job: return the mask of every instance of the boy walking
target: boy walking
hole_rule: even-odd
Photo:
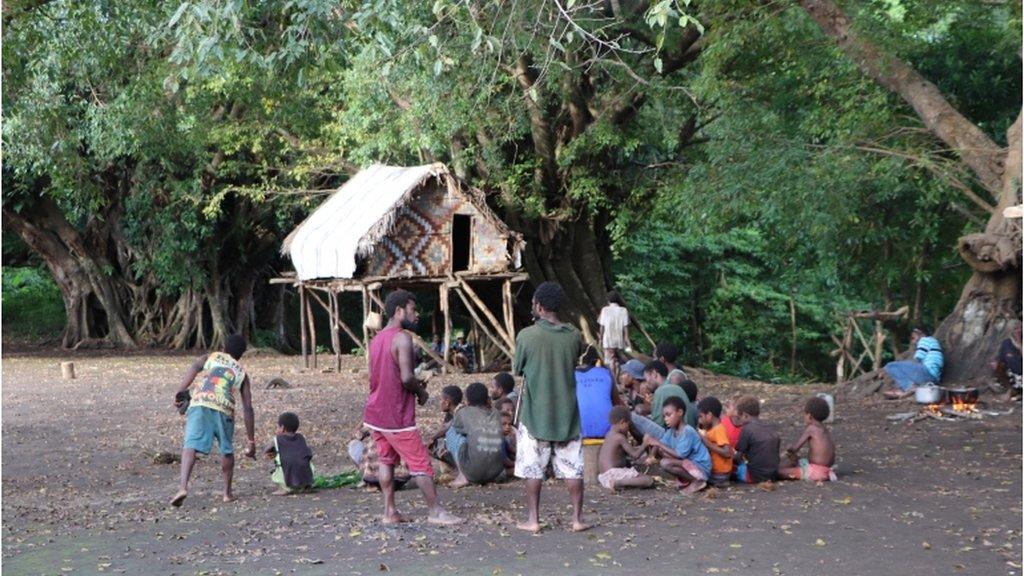
[[[247,347],[245,339],[240,335],[232,335],[227,338],[223,351],[197,358],[187,371],[175,397],[175,408],[181,408],[180,395],[191,387],[191,399],[186,415],[185,437],[182,450],[179,489],[169,503],[175,507],[180,507],[186,498],[189,479],[198,453],[209,454],[216,439],[221,458],[221,467],[224,484],[223,501],[230,502],[235,500],[232,490],[234,459],[233,440],[236,391],[241,399],[247,438],[246,457],[255,458],[254,415],[251,400],[251,388],[249,379],[239,362]],[[197,385],[193,387],[196,376],[205,370],[206,375]]]

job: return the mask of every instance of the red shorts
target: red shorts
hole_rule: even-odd
[[[394,466],[400,462],[404,462],[411,475],[415,476],[419,475],[434,476],[429,454],[418,431],[412,430],[397,432],[384,432],[373,430],[371,436],[377,448],[380,464],[388,466]]]

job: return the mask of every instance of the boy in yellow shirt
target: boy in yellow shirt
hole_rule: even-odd
[[[721,421],[721,416],[723,408],[721,402],[713,396],[708,396],[700,400],[697,407],[699,420],[698,424],[702,431],[702,440],[710,453],[712,462],[712,472],[708,482],[713,485],[727,485],[733,468],[733,463],[732,459],[734,451],[729,441],[726,428]]]

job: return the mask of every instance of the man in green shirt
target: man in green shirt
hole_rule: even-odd
[[[521,331],[516,338],[514,373],[525,376],[519,407],[515,475],[526,480],[528,519],[516,527],[531,532],[539,532],[539,498],[548,463],[553,459],[554,476],[565,479],[574,508],[572,531],[583,531],[590,527],[582,521],[583,485],[583,453],[580,432],[580,418],[576,398],[574,368],[584,349],[580,333],[573,327],[560,321],[558,314],[564,295],[560,286],[552,281],[538,285],[533,298],[532,311],[536,320],[534,325]]]

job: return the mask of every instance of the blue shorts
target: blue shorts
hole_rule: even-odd
[[[203,406],[191,406],[187,412],[183,449],[193,449],[197,452],[204,454],[209,454],[213,444],[213,440],[216,438],[220,455],[233,455],[233,443],[234,419],[219,411]]]

